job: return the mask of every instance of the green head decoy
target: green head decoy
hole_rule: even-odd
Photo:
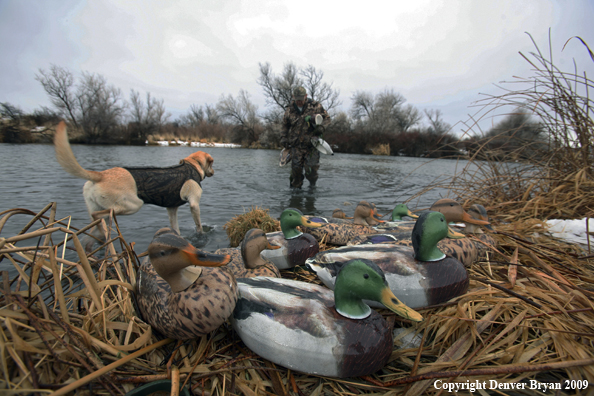
[[[286,208],[282,213],[280,217],[281,228],[282,232],[286,239],[292,239],[304,234],[296,228],[299,226],[302,226],[310,228],[317,228],[322,226],[323,224],[311,221],[303,216],[302,212],[297,209],[293,208]]]
[[[371,312],[371,308],[362,300],[368,300],[377,302],[382,304],[389,309],[400,316],[413,321],[422,321],[422,316],[418,313],[401,302],[390,289],[383,272],[376,264],[369,260],[363,259],[355,259],[346,263],[337,274],[336,282],[334,288],[334,293],[336,308],[337,312],[346,317],[353,319],[361,319],[367,317]]]
[[[399,204],[394,207],[394,208],[392,212],[392,221],[402,221],[404,216],[406,216],[410,217],[416,220],[419,216],[411,212],[406,204]]]
[[[438,242],[445,238],[463,238],[463,235],[452,230],[449,226],[443,213],[432,211],[428,211],[420,215],[413,229],[411,238],[416,260],[425,261],[425,262],[441,260],[446,256],[437,246]]]

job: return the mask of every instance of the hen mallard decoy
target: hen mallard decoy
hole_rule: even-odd
[[[264,358],[289,369],[311,374],[333,377],[351,377],[371,374],[384,366],[388,361],[393,349],[392,329],[383,317],[364,303],[363,299],[376,301],[401,316],[414,321],[422,321],[422,316],[399,301],[387,286],[384,274],[374,263],[366,260],[353,260],[345,264],[337,277],[334,292],[322,286],[294,280],[262,277],[243,279],[238,282],[239,298],[231,319],[232,325],[243,341],[251,350]]]
[[[333,288],[337,275],[346,262],[352,259],[359,258],[371,260],[383,270],[391,290],[403,303],[412,308],[419,308],[437,304],[447,301],[466,292],[469,284],[468,274],[463,264],[458,260],[445,255],[437,246],[438,242],[449,234],[453,237],[461,237],[461,234],[453,233],[442,213],[432,211],[421,214],[415,225],[412,235],[412,247],[389,244],[371,244],[341,247],[321,252],[306,261],[306,266],[317,274],[321,281],[329,288]]]
[[[252,228],[246,233],[239,248],[225,248],[216,250],[214,254],[226,254],[230,255],[230,260],[226,268],[234,275],[236,279],[250,277],[260,276],[281,277],[280,273],[276,266],[270,261],[261,256],[261,252],[266,249],[280,249],[280,246],[272,246],[269,242],[263,230],[256,228]]]
[[[343,219],[347,220],[348,219],[353,219],[353,217],[348,217],[345,212],[341,209],[336,209],[333,211],[332,218]]]
[[[488,246],[497,247],[497,241],[490,235],[484,232],[481,226],[473,223],[464,222],[465,228],[460,232],[478,239],[478,241],[472,240],[477,250],[478,255],[478,259],[485,259]],[[488,216],[485,206],[478,204],[472,204],[467,211],[472,218],[489,222]],[[494,231],[490,224],[487,224],[483,226],[490,231]]]
[[[367,235],[362,235],[354,238],[347,243],[348,246],[363,244],[369,244],[388,243],[406,246],[412,246],[412,229],[416,222],[406,221],[398,224],[402,224],[398,229],[379,230],[377,226],[378,233]],[[469,266],[480,258],[480,252],[484,250],[484,245],[470,238],[461,238],[459,239],[445,239],[439,242],[437,246],[446,254],[451,256],[462,262],[465,266]],[[462,223],[476,225],[489,225],[488,221],[481,218],[474,218],[468,213],[463,208],[458,202],[451,199],[440,199],[431,206],[430,210],[443,213],[446,219],[447,223]]]
[[[382,220],[378,220],[374,217],[375,211],[373,205],[365,201],[360,201],[355,210],[352,222],[346,220],[333,218],[329,219],[320,217],[310,216],[309,219],[316,222],[323,223],[322,227],[314,229],[305,228],[307,232],[314,236],[317,241],[335,245],[344,245],[350,240],[358,235],[375,233],[378,232],[373,226],[381,224]]]
[[[308,219],[298,209],[288,208],[281,213],[280,222],[282,231],[278,232],[267,233],[266,236],[271,245],[281,247],[276,250],[266,250],[261,253],[263,257],[270,261],[279,269],[285,269],[304,264],[306,259],[313,256],[319,252],[319,245],[315,238],[310,234],[301,232],[296,227],[303,226],[310,230],[314,229],[323,225]]]
[[[217,328],[231,315],[237,300],[237,290],[235,278],[225,268],[211,268],[223,266],[230,261],[229,255],[214,255],[197,249],[169,227],[157,231],[148,248],[148,256],[139,267],[136,291],[137,303],[144,320],[165,337],[181,340],[190,339],[207,334]]]

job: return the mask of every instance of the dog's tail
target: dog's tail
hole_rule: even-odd
[[[57,126],[54,138],[54,143],[57,161],[62,167],[66,171],[72,175],[80,178],[95,182],[101,181],[102,177],[100,172],[86,170],[78,163],[70,146],[66,129],[66,125],[64,121],[61,121]]]

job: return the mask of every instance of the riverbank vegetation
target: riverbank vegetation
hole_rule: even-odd
[[[323,71],[312,66],[302,67],[288,62],[279,73],[274,73],[269,63],[261,63],[257,80],[266,99],[266,108],[260,109],[253,103],[249,92],[241,89],[237,95],[222,94],[217,103],[191,104],[187,112],[174,119],[167,111],[163,100],[131,89],[127,97],[119,88],[110,84],[103,76],[83,71],[80,75],[55,64],[39,70],[36,79],[45,90],[52,104],[51,108],[44,107],[26,115],[16,104],[0,103],[0,142],[10,143],[51,142],[52,128],[60,118],[68,120],[71,140],[76,143],[99,144],[143,145],[149,140],[182,140],[241,144],[245,147],[268,148],[279,148],[282,116],[291,99],[293,87],[304,85],[310,99],[320,101],[332,116],[332,122],[323,135],[336,152],[366,154],[378,153],[392,155],[441,158],[470,155],[484,146],[498,150],[501,156],[528,142],[532,144],[547,144],[547,132],[536,114],[525,106],[510,114],[489,130],[458,136],[444,120],[440,110],[428,109],[421,111],[409,102],[393,87],[386,87],[382,92],[357,91],[350,94],[350,105],[342,106],[340,90],[325,80]]]
[[[484,116],[508,107],[511,115],[536,114],[547,137],[547,145],[515,139],[521,137],[514,122],[472,148],[471,165],[449,180],[436,180],[431,187],[444,186],[467,207],[474,202],[486,206],[494,229],[495,246],[489,246],[489,254],[469,267],[470,285],[467,293],[444,304],[419,310],[425,320],[417,325],[384,310],[380,311],[393,326],[405,329],[397,338],[387,366],[373,375],[360,378],[336,379],[306,375],[277,366],[255,355],[244,346],[227,323],[209,335],[181,344],[158,336],[138,315],[134,300],[135,273],[141,256],[118,230],[116,218],[108,219],[110,234],[106,236],[105,250],[86,255],[79,240],[85,231],[70,229],[67,220],[55,219],[55,203],[36,213],[18,208],[0,213],[0,231],[13,214],[30,215],[31,221],[17,236],[0,238],[0,258],[17,270],[12,280],[3,272],[3,292],[0,296],[1,340],[0,384],[14,394],[45,393],[52,389],[63,395],[78,390],[80,394],[121,395],[144,383],[167,379],[190,388],[194,394],[350,395],[354,394],[435,395],[447,393],[445,386],[484,384],[480,394],[587,394],[594,379],[594,257],[591,246],[581,247],[548,237],[543,219],[552,217],[571,218],[592,217],[593,188],[592,151],[593,137],[591,83],[584,75],[559,71],[539,50],[524,57],[536,67],[534,76],[521,80],[520,88],[484,100]],[[319,283],[312,274],[300,268],[282,271],[283,277]],[[268,216],[266,209],[256,208],[249,212],[261,218]],[[416,337],[420,346],[412,347],[403,340],[408,336]],[[251,216],[238,215],[233,221],[255,222]],[[63,254],[65,241],[74,257],[68,260]],[[333,248],[322,243],[321,249]]]

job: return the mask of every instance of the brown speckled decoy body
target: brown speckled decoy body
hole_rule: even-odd
[[[231,258],[227,255],[215,255],[199,251],[170,228],[158,230],[148,249],[148,256],[139,267],[137,285],[137,300],[140,311],[144,320],[165,337],[181,340],[190,339],[207,334],[222,324],[231,314],[237,301],[237,286],[234,276],[223,267],[213,268],[226,264]]]
[[[276,266],[270,261],[262,257],[260,254],[264,249],[277,249],[281,247],[273,246],[269,243],[265,233],[260,229],[254,228],[248,231],[242,241],[240,248],[227,248],[215,250],[215,254],[229,254],[231,258],[226,268],[234,275],[236,279],[260,276],[274,277],[281,278],[280,273]]]
[[[315,229],[305,228],[305,232],[309,233],[319,242],[324,242],[328,244],[337,245],[341,246],[346,245],[348,241],[359,235],[378,233],[372,226],[382,223],[374,218],[374,209],[373,205],[365,201],[360,201],[355,210],[353,222],[348,222],[345,220],[333,218],[327,219],[310,216],[309,220],[321,223],[326,219],[326,223],[321,227]],[[337,224],[336,220],[340,220]]]

